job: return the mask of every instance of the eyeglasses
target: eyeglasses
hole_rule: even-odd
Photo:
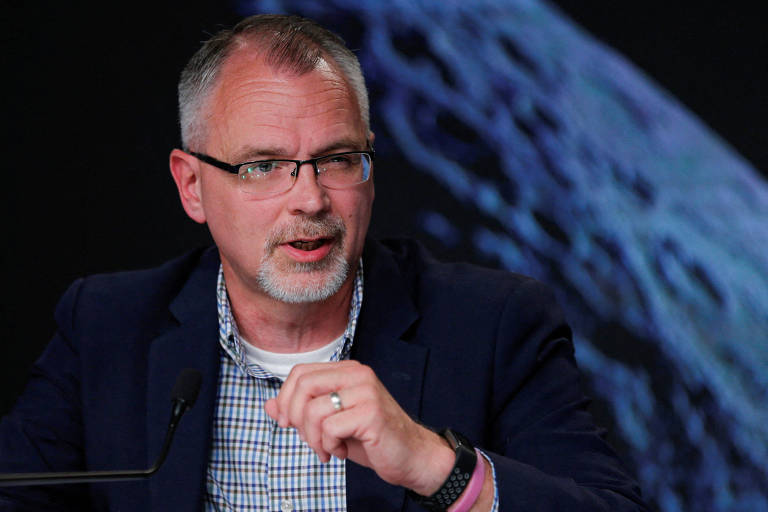
[[[228,164],[206,154],[190,151],[186,151],[202,161],[223,170],[237,175],[240,189],[256,199],[266,199],[290,190],[298,177],[301,166],[308,163],[312,164],[319,185],[331,189],[346,189],[365,182],[370,178],[374,156],[374,150],[345,152],[304,160],[263,160],[247,162],[239,164]]]

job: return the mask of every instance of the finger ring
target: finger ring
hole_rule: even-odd
[[[334,391],[332,392],[331,392],[329,396],[335,411],[340,411],[343,407],[342,402],[338,393]]]

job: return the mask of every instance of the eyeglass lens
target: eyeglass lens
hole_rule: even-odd
[[[258,197],[269,197],[290,190],[298,175],[297,163],[293,161],[270,160],[245,164],[240,167],[238,176],[241,189],[245,192]],[[370,175],[371,165],[371,160],[369,155],[365,153],[346,153],[332,155],[316,160],[318,182],[321,186],[334,189],[350,187],[367,181]]]

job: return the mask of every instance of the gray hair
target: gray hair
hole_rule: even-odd
[[[231,29],[222,30],[206,41],[190,60],[182,71],[178,87],[179,115],[183,148],[201,144],[206,135],[204,108],[208,99],[215,86],[221,66],[235,50],[249,46],[263,49],[265,62],[277,70],[284,70],[301,75],[315,70],[323,59],[329,60],[337,66],[349,84],[357,100],[362,120],[368,131],[370,124],[368,96],[363,75],[357,58],[340,37],[311,20],[297,16],[277,15],[256,15],[244,19]]]

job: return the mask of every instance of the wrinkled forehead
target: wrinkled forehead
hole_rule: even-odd
[[[346,77],[327,59],[319,59],[313,69],[303,72],[274,66],[267,63],[258,51],[251,49],[241,49],[231,55],[221,67],[216,85],[209,99],[207,122],[209,135],[220,140],[231,138],[232,134],[228,130],[237,123],[239,129],[245,129],[243,123],[262,134],[284,134],[302,125],[294,123],[303,119],[315,120],[315,127],[327,127],[336,132],[347,132],[342,135],[347,138],[353,135],[365,140],[366,134],[359,106]]]
[[[268,87],[274,84],[283,84],[288,85],[300,77],[311,75],[319,82],[329,84],[343,91],[357,108],[358,113],[361,114],[355,92],[348,78],[332,58],[321,54],[309,62],[280,61],[269,57],[267,50],[253,44],[241,44],[230,53],[220,67],[211,95],[215,101],[226,100],[227,95],[236,94],[238,86],[261,85]]]

